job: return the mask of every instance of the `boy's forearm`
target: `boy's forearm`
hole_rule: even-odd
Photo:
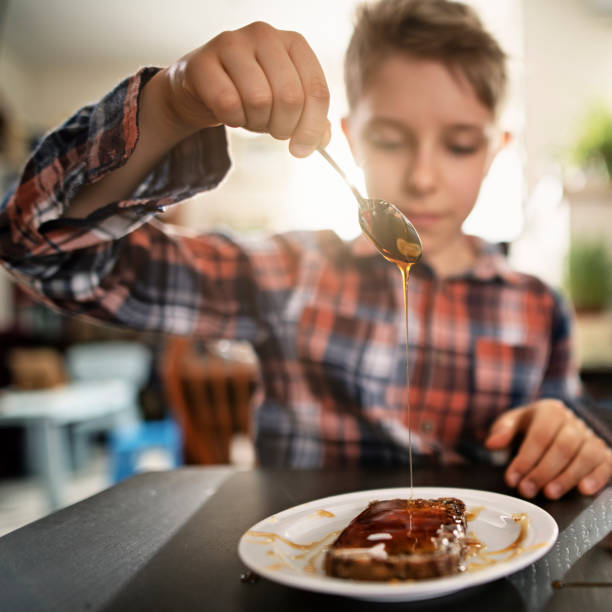
[[[96,210],[109,203],[126,199],[150,172],[165,156],[173,148],[181,141],[197,131],[196,127],[180,123],[172,116],[168,108],[168,85],[165,73],[162,69],[143,88],[139,105],[138,124],[139,136],[132,154],[124,165],[108,174],[95,183],[84,185],[77,193],[65,211],[64,216],[70,218],[84,218]]]

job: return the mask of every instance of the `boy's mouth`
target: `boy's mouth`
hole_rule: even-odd
[[[413,225],[418,229],[427,229],[433,226],[440,221],[444,216],[440,214],[430,213],[411,213],[406,215]]]

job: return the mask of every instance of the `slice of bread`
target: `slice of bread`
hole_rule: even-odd
[[[450,575],[462,571],[466,552],[465,537],[466,527],[465,504],[457,498],[441,498],[437,499],[397,499],[371,502],[341,533],[326,553],[324,564],[325,571],[328,575],[341,578],[378,581],[420,579]]]

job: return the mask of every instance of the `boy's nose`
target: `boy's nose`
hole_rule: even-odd
[[[405,176],[405,184],[407,188],[413,196],[424,196],[435,190],[436,178],[435,162],[432,154],[423,148],[415,150],[407,166]]]

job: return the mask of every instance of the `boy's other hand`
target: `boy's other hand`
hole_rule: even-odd
[[[183,129],[187,127],[196,130],[221,124],[269,134],[278,139],[290,140],[290,152],[297,157],[307,156],[319,145],[325,146],[329,140],[330,130],[327,114],[329,105],[329,92],[323,71],[314,53],[304,38],[296,32],[278,30],[263,22],[256,22],[237,30],[223,32],[201,47],[190,53],[164,71],[166,85],[165,106],[170,120]]]
[[[576,485],[582,494],[589,495],[595,493],[606,485],[612,474],[612,451],[601,438],[597,436],[570,410],[562,402],[552,399],[544,399],[503,413],[493,424],[484,445],[491,450],[505,449],[520,432],[524,437],[518,452],[505,471],[505,480],[509,486],[518,488],[519,493],[525,497],[534,497],[541,489],[546,497],[556,500]]]

